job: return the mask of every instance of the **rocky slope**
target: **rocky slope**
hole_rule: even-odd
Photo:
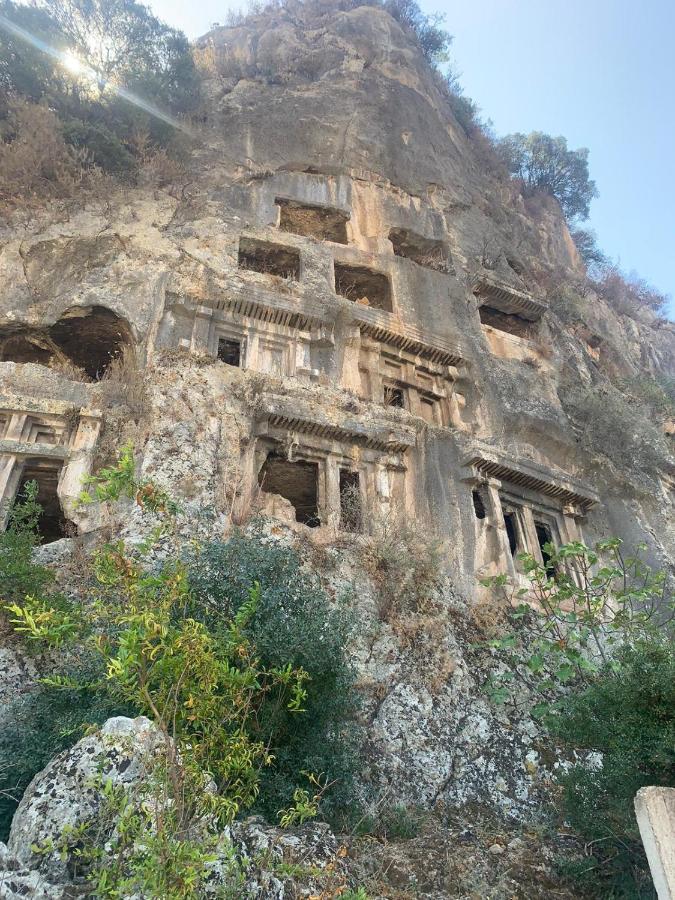
[[[320,3],[265,13],[232,28],[218,28],[196,44],[206,92],[184,173],[167,184],[118,187],[0,222],[0,427],[4,511],[13,498],[28,460],[57,466],[59,508],[81,533],[41,549],[62,573],[70,555],[112,531],[138,536],[141,526],[133,510],[77,507],[81,477],[133,439],[139,468],[181,500],[180,534],[222,536],[262,506],[271,535],[300,547],[333,595],[353,587],[359,631],[351,651],[358,667],[369,743],[370,780],[384,796],[429,809],[478,807],[510,820],[504,840],[486,839],[477,852],[481,871],[515,840],[522,873],[473,889],[463,873],[431,879],[428,888],[389,884],[382,896],[545,896],[546,865],[535,890],[519,830],[548,787],[553,766],[536,724],[526,716],[505,716],[480,692],[486,658],[471,646],[480,630],[476,576],[514,566],[500,506],[479,512],[475,497],[499,479],[503,510],[527,508],[551,527],[559,539],[619,536],[629,545],[646,541],[650,559],[662,567],[673,557],[674,468],[663,422],[622,394],[625,384],[675,376],[675,328],[650,314],[622,315],[590,290],[559,207],[552,199],[526,200],[490,163],[483,146],[466,135],[412,37],[383,9]],[[430,607],[384,617],[378,573],[368,566],[368,537],[341,529],[339,471],[359,473],[363,527],[374,539],[402,512],[423,546],[439,540],[442,571]],[[37,836],[25,822],[29,809],[43,840],[50,815],[66,821],[45,772],[28,792],[9,843],[15,869],[1,896],[24,896],[42,877],[44,897],[61,896],[28,850]],[[267,492],[261,474],[269,456],[318,466],[314,502],[321,527],[309,529],[298,517],[290,486]],[[56,357],[56,348],[82,369],[108,347],[132,349],[136,360],[103,379],[88,379]],[[339,268],[388,278],[389,301],[363,303],[358,280],[350,296],[339,296]],[[2,651],[5,683],[29,691],[38,671],[10,642]],[[340,230],[340,240],[324,239],[311,211],[320,208]],[[415,844],[402,882],[429,867]],[[439,854],[463,834],[464,826],[446,832]],[[301,224],[283,210],[299,208],[309,217]],[[114,328],[98,316],[100,308],[115,313]],[[253,896],[283,897],[281,886]],[[236,344],[237,365],[222,354]],[[491,323],[479,309],[497,307]],[[370,868],[391,870],[380,858]]]

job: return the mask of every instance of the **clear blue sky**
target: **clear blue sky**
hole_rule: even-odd
[[[466,92],[479,105],[485,117],[491,119],[498,134],[536,130],[565,135],[571,148],[586,146],[590,151],[590,168],[601,195],[592,204],[589,225],[597,231],[600,246],[628,271],[634,270],[671,297],[671,317],[675,311],[675,0],[474,0],[452,3],[447,0],[421,0],[423,11],[445,13],[445,26],[454,35],[453,60]],[[148,0],[156,14],[194,38],[242,4],[219,0]]]

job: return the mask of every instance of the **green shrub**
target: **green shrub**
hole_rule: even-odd
[[[675,647],[667,640],[654,639],[622,650],[614,661],[601,672],[593,684],[581,693],[571,695],[559,704],[558,715],[550,719],[549,726],[568,748],[602,754],[601,760],[592,765],[576,765],[557,778],[564,788],[564,815],[570,823],[593,846],[592,857],[578,868],[596,897],[653,897],[654,893],[633,810],[633,800],[638,788],[649,785],[675,787]]]
[[[0,29],[0,126],[17,100],[51,109],[62,125],[67,145],[88,150],[89,156],[103,171],[124,176],[136,169],[133,137],[144,132],[153,147],[172,148],[178,124],[170,117],[184,115],[199,105],[200,84],[186,36],[155,18],[147,7],[132,0],[53,0],[39,7],[0,0],[0,13],[19,29],[29,32],[51,49],[71,55],[89,67],[89,74],[72,72],[54,55],[47,53],[8,29]],[[44,173],[47,183],[55,178]]]
[[[633,557],[625,554],[618,539],[609,539],[590,548],[576,541],[556,548],[550,542],[542,547],[542,563],[525,553],[517,557],[529,582],[528,588],[515,586],[503,575],[483,580],[482,584],[504,589],[506,617],[514,630],[487,642],[502,664],[485,682],[494,702],[514,702],[525,685],[530,695],[530,714],[539,718],[570,754],[573,764],[558,771],[562,800],[561,814],[587,844],[584,859],[566,859],[560,864],[565,874],[584,888],[584,897],[650,898],[654,895],[632,808],[637,789],[647,785],[675,786],[675,647],[669,633],[675,610],[666,572],[654,572],[640,557],[641,546]]]
[[[527,192],[544,191],[557,199],[566,217],[570,220],[585,220],[589,218],[591,201],[598,195],[595,183],[589,178],[588,151],[585,147],[575,150],[568,149],[566,139],[561,136],[555,137],[539,132],[532,132],[527,135],[520,133],[508,135],[498,141],[498,150],[505,164],[513,176],[521,180]]]
[[[45,567],[35,563],[32,557],[34,548],[39,544],[38,524],[42,508],[36,501],[38,487],[36,482],[30,482],[26,485],[24,499],[14,505],[10,513],[7,530],[0,535],[0,601],[4,604],[23,600],[26,595],[41,595],[54,579],[53,573]]]
[[[66,143],[80,149],[86,150],[91,160],[103,170],[112,174],[121,175],[129,175],[135,169],[135,160],[118,136],[105,126],[76,119],[70,119],[63,124],[63,133]]]
[[[0,729],[0,840],[6,841],[14,812],[23,793],[32,779],[55,755],[71,746],[82,737],[87,726],[101,724],[112,715],[136,715],[135,711],[128,706],[112,700],[107,694],[91,689],[70,690],[43,687],[28,693],[11,702],[3,712],[3,720]],[[71,668],[68,674],[92,676],[92,670],[87,666],[80,672]]]
[[[245,631],[257,649],[262,666],[294,665],[308,672],[306,714],[299,718],[280,706],[272,694],[261,710],[258,724],[260,738],[270,745],[275,764],[261,772],[261,792],[257,808],[272,820],[292,799],[299,771],[318,773],[330,786],[322,797],[321,813],[336,822],[353,813],[353,779],[357,764],[354,674],[344,652],[350,628],[344,603],[332,608],[317,580],[303,569],[297,552],[265,539],[259,534],[248,536],[238,532],[226,543],[216,542],[205,545],[189,565],[192,599],[189,614],[200,621],[204,621],[215,634],[227,626],[228,619],[245,603],[253,579],[260,585],[260,602]]]

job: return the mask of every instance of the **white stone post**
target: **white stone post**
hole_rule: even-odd
[[[659,900],[675,900],[675,788],[649,786],[641,788],[637,793],[634,802],[637,821],[649,864],[654,884]]]

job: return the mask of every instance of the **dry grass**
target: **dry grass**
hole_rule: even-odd
[[[86,374],[85,370],[74,364],[71,360],[64,356],[58,356],[54,355],[49,364],[50,369],[70,380],[86,383],[90,383],[94,380]]]
[[[110,464],[117,458],[120,446],[129,441],[137,445],[141,445],[141,438],[147,426],[147,421],[150,415],[150,404],[146,386],[145,373],[141,367],[136,348],[126,346],[121,353],[112,360],[98,385],[98,398],[104,413],[103,429],[98,441],[94,469]]]
[[[25,203],[43,205],[50,199],[72,197],[89,181],[98,177],[101,173],[90,161],[86,151],[77,151],[65,144],[56,114],[45,106],[31,103],[17,98],[10,102],[10,114],[0,142],[0,205],[9,208]]]

